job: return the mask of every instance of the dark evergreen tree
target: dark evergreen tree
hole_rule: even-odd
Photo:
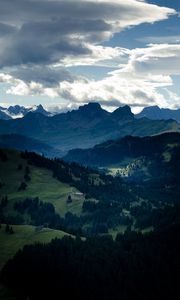
[[[26,166],[25,171],[26,174],[30,174],[30,170],[29,166]]]
[[[67,200],[67,204],[68,204],[72,203],[72,199],[71,195],[68,195]]]
[[[17,165],[19,166],[17,168],[19,171],[23,169],[23,167],[21,163]]]
[[[10,229],[10,228],[9,224],[6,224],[5,228],[5,232],[8,233],[9,233]]]
[[[11,234],[14,234],[14,231],[12,225],[9,230],[10,235]]]
[[[27,184],[24,182],[22,182],[19,187],[18,190],[18,191],[25,190],[27,188]]]

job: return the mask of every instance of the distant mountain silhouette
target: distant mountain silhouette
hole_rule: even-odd
[[[157,106],[151,106],[143,109],[139,114],[135,115],[136,118],[141,118],[145,117],[154,120],[166,120],[171,119],[175,120],[180,123],[180,109],[172,110],[170,109],[160,108]]]
[[[127,121],[133,120],[134,119],[134,115],[131,111],[131,108],[127,105],[123,107],[120,107],[114,111],[111,115],[112,119],[116,120],[116,121],[121,123]]]
[[[104,110],[101,107],[98,103],[89,103],[89,104],[82,106],[78,109],[70,112],[60,114],[50,117],[48,117],[41,113],[37,113],[29,112],[24,118],[4,121],[5,120],[0,120],[0,134],[19,134],[34,138],[47,144],[54,148],[57,148],[63,151],[67,151],[74,148],[87,148],[108,140],[122,137],[128,135],[144,136],[156,134],[167,131],[175,131],[180,129],[180,125],[176,122],[172,120],[165,121],[163,120],[150,120],[146,118],[135,119],[131,111],[130,107],[127,106],[121,107],[111,113]]]
[[[24,117],[26,115],[30,112],[36,113],[40,113],[44,115],[49,116],[51,115],[51,113],[45,110],[41,104],[37,106],[28,107],[28,108],[23,106],[17,105],[7,107],[9,108],[1,107],[0,108],[0,119],[6,120],[11,119]]]
[[[38,153],[50,157],[59,157],[63,155],[63,153],[59,150],[55,149],[48,145],[35,139],[30,138],[22,135],[16,134],[10,134],[8,135],[0,135],[0,148],[4,148],[15,149],[23,151],[26,150]]]

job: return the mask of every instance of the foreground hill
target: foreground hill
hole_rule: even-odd
[[[55,237],[59,238],[69,233],[67,233],[61,230],[55,230],[56,225],[51,224],[49,215],[53,210],[52,214],[56,220],[58,215],[65,216],[66,213],[73,213],[75,216],[80,215],[84,198],[82,196],[78,198],[78,190],[74,187],[72,187],[66,183],[61,182],[52,176],[52,171],[45,168],[41,168],[34,166],[30,166],[25,158],[22,158],[19,152],[12,150],[0,150],[0,269],[8,259],[12,257],[16,252],[25,245],[37,242],[49,242]],[[25,203],[26,199],[32,200],[35,206],[32,214],[28,212],[16,209],[15,206],[19,203]],[[13,235],[6,231],[6,227],[8,223],[13,229]],[[73,201],[72,203],[67,203],[67,199],[69,195],[72,195]],[[19,189],[22,185],[23,182],[26,186],[25,188]],[[37,210],[37,216],[33,215]],[[44,216],[46,220],[41,221]],[[30,209],[33,209],[32,204]],[[39,204],[39,211],[38,208],[38,202]]]
[[[176,121],[170,120],[166,121],[160,120],[153,121],[148,119],[135,119],[133,114],[128,106],[121,107],[111,113],[108,112],[102,109],[98,103],[91,103],[85,105],[76,110],[69,112],[56,115],[52,117],[48,117],[38,113],[28,113],[24,118],[13,120],[0,120],[0,134],[19,134],[34,138],[51,146],[51,147],[60,149],[64,151],[75,148],[86,148],[91,147],[98,143],[111,139],[122,137],[128,135],[144,136],[156,134],[166,131],[180,131],[180,126]]]
[[[150,177],[148,181],[134,183],[125,181],[119,176],[116,177],[108,176],[95,170],[81,166],[75,163],[67,163],[58,159],[51,160],[33,153],[26,152],[20,153],[10,150],[0,150],[0,192],[1,196],[0,209],[0,223],[41,226],[62,230],[66,232],[83,236],[95,235],[108,233],[115,234],[118,232],[124,232],[128,227],[134,230],[146,231],[161,226],[165,226],[166,223],[171,222],[171,217],[174,213],[176,204],[179,198],[180,193],[179,184],[179,161],[177,152],[177,159],[173,165],[171,158],[169,166],[165,168],[153,160],[152,168],[155,175]],[[157,170],[160,165],[160,171],[156,174]],[[168,171],[168,176],[164,173]],[[168,153],[166,158],[169,159]]]
[[[38,230],[35,226],[27,225],[13,225],[14,234],[7,234],[5,231],[5,225],[1,225],[0,234],[0,270],[1,270],[4,264],[11,258],[15,255],[18,250],[23,248],[26,245],[40,242],[43,243],[47,243],[51,241],[52,239],[57,238],[61,238],[66,235],[68,235],[68,234],[64,232],[59,230],[55,230],[47,228],[42,228],[44,229]]]
[[[93,148],[87,149],[78,149],[72,150],[64,157],[68,161],[72,161],[86,165],[100,167],[108,167],[114,169],[122,174],[124,171],[124,176],[128,175],[128,174],[136,178],[141,175],[141,178],[145,179],[151,177],[157,177],[162,176],[168,179],[173,176],[178,177],[178,171],[174,169],[179,167],[180,139],[180,133],[173,132],[147,137],[139,137],[127,136],[121,139],[108,141],[104,143],[97,145]]]
[[[179,254],[180,248],[180,237],[179,232],[180,226],[176,225],[161,231],[157,231],[146,236],[139,233],[128,232],[124,235],[118,235],[114,242],[110,236],[90,238],[83,241],[79,238],[73,239],[70,237],[65,237],[60,240],[53,240],[50,244],[27,246],[21,251],[17,253],[13,259],[8,262],[1,272],[1,282],[7,287],[13,290],[15,298],[25,300],[29,298],[33,300],[42,299],[60,299],[57,295],[64,295],[68,299],[107,300],[111,299],[116,300],[136,300],[145,299],[149,300],[160,299],[158,300],[168,299],[179,300],[180,292],[179,294],[180,258]]]
[[[69,236],[61,241],[55,239],[48,245],[41,245],[27,246],[21,251],[3,268],[0,279],[7,287],[15,289],[18,294],[16,299],[20,300],[23,285],[26,300],[38,283],[38,292],[42,292],[42,285],[39,286],[39,282],[45,286],[49,286],[50,281],[52,289],[61,286],[66,292],[70,274],[75,274],[76,281],[71,280],[72,285],[70,291],[79,295],[79,274],[85,279],[84,284],[91,290],[91,283],[90,278],[95,278],[93,288],[101,281],[100,292],[107,283],[106,278],[111,278],[113,290],[119,288],[118,278],[130,278],[139,285],[146,273],[146,280],[151,279],[150,274],[156,269],[149,270],[148,266],[155,265],[159,271],[164,262],[170,261],[170,256],[164,253],[170,253],[176,263],[176,251],[170,252],[169,249],[176,249],[175,244],[177,237],[175,230],[179,227],[180,213],[179,203],[180,195],[179,181],[169,176],[168,182],[161,178],[147,181],[142,184],[134,182],[127,182],[118,177],[107,176],[95,170],[72,163],[67,163],[58,159],[49,159],[34,153],[0,149],[0,156],[0,268],[20,248],[27,244],[37,242],[45,243],[56,237],[62,237],[65,233],[86,237],[85,243],[78,238],[73,240]],[[171,174],[179,175],[179,161],[177,156],[176,164],[177,168],[171,168]],[[166,266],[158,273],[157,277],[164,273],[163,283],[168,274]],[[126,280],[126,288],[124,292],[124,299],[127,300],[128,280]],[[62,278],[62,282],[54,286],[55,278]],[[171,276],[175,271],[174,262],[172,268],[168,264]],[[171,141],[178,143],[178,138],[174,135]],[[6,293],[5,289],[0,289],[0,296]],[[117,238],[115,243],[109,234]],[[169,154],[166,154],[165,158],[169,160]],[[57,265],[57,274],[53,271]],[[143,234],[155,232],[147,236]],[[101,239],[94,238],[101,235]],[[142,272],[138,272],[141,265]],[[126,270],[126,276],[124,277],[124,270]],[[145,260],[142,264],[142,256]],[[138,274],[144,274],[138,278]],[[152,283],[156,286],[156,280]],[[136,298],[139,299],[139,291]],[[131,256],[132,261],[128,263]],[[94,299],[98,299],[96,294]]]
[[[53,172],[44,167],[39,167],[35,165],[30,166],[27,158],[22,158],[20,153],[13,150],[6,150],[4,151],[0,150],[0,196],[8,196],[8,204],[5,210],[5,215],[7,210],[7,215],[9,220],[16,221],[16,217],[18,214],[14,212],[13,205],[18,201],[22,201],[28,197],[34,198],[37,197],[44,202],[48,202],[53,204],[57,213],[64,215],[68,212],[80,213],[82,205],[82,199],[78,200],[77,198],[74,203],[67,205],[66,201],[69,194],[74,194],[79,191],[75,187],[71,187],[68,183],[62,182],[53,177]],[[25,188],[19,189],[22,183],[25,183]],[[5,160],[3,160],[2,153],[5,153]]]

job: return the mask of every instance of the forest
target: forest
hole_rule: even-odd
[[[33,225],[38,230],[49,228],[63,231],[72,236],[66,236],[61,239],[53,239],[49,244],[39,243],[25,246],[17,252],[15,256],[8,261],[1,270],[0,277],[1,284],[15,293],[15,299],[62,299],[62,295],[66,295],[66,298],[93,299],[151,300],[156,299],[179,299],[178,275],[180,264],[179,254],[180,248],[180,233],[179,176],[172,183],[172,178],[156,181],[151,180],[141,185],[136,182],[126,182],[119,176],[113,177],[97,170],[74,163],[68,163],[56,158],[50,159],[31,152],[24,151],[16,155],[21,158],[23,163],[15,163],[16,173],[21,172],[22,176],[16,187],[17,196],[27,191],[33,176],[33,168],[50,171],[51,177],[76,189],[83,195],[82,212],[78,215],[69,211],[62,215],[58,213],[52,201],[43,202],[41,198],[29,195],[13,202],[13,215],[7,214],[7,210],[10,204],[10,196],[5,195],[0,200],[0,212],[1,224],[6,224],[5,230],[7,235],[16,235],[13,225],[17,224],[21,225],[26,224]],[[4,167],[11,162],[9,152],[1,150],[0,159]],[[69,194],[66,201],[68,206],[73,200]],[[179,168],[174,160],[171,168]],[[124,226],[124,232],[118,232],[119,227]],[[112,231],[116,231],[116,235],[111,235]],[[3,180],[1,190],[4,185]]]
[[[122,235],[118,234],[115,241],[111,236],[92,237],[82,241],[78,236],[75,238],[65,237],[61,240],[55,239],[48,245],[38,244],[30,246],[25,246],[24,249],[18,252],[13,259],[8,262],[1,272],[1,282],[11,289],[15,290],[18,299],[64,299],[64,297],[68,299],[101,299],[106,300],[110,299],[135,300],[171,299],[175,300],[179,298],[180,257],[179,258],[180,246],[180,226],[177,225],[161,231],[157,231],[146,236],[139,233],[131,232]]]

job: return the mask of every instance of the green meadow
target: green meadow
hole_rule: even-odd
[[[71,212],[78,215],[81,213],[82,206],[84,198],[80,197],[79,199],[76,195],[77,190],[66,184],[60,182],[52,176],[52,172],[46,169],[34,167],[35,166],[28,166],[30,169],[30,176],[31,180],[27,184],[26,190],[22,191],[18,191],[18,188],[24,179],[25,169],[27,165],[26,160],[22,159],[19,153],[12,150],[7,150],[8,157],[8,161],[4,162],[0,161],[0,182],[2,182],[2,187],[0,190],[0,195],[3,196],[7,195],[9,200],[7,209],[8,213],[13,213],[13,207],[14,203],[20,200],[23,200],[27,197],[39,197],[39,199],[45,202],[49,202],[53,204],[56,210],[56,212],[63,216],[68,212]],[[73,202],[67,204],[67,199],[68,195],[72,195]],[[18,170],[18,165],[22,165],[22,169]]]
[[[5,262],[9,259],[13,257],[18,250],[23,248],[25,245],[29,244],[38,243],[36,242],[46,243],[50,242],[52,239],[57,238],[61,238],[68,233],[58,230],[48,229],[50,228],[44,228],[40,230],[37,230],[36,227],[28,225],[13,225],[14,234],[10,234],[5,232],[5,225],[1,225],[0,234],[0,269],[2,268]]]

